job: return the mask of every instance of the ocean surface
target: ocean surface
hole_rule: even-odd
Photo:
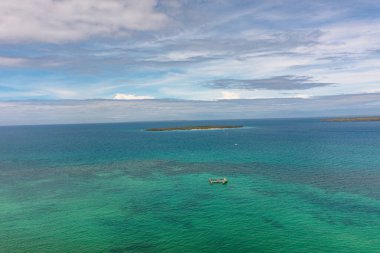
[[[256,120],[99,124],[0,127],[0,252],[107,252],[111,253],[136,252],[332,252],[380,252],[380,122],[322,122],[318,119],[285,119],[279,120]],[[144,128],[195,125],[201,124],[233,124],[246,126],[239,129],[196,131],[147,132]],[[207,179],[212,177],[228,177],[228,185],[210,185]]]

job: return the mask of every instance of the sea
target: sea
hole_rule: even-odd
[[[380,122],[325,122],[315,119],[273,119],[206,121],[185,121],[133,123],[21,126],[0,126],[0,252],[35,252],[39,253],[62,252],[82,253],[91,252],[125,253],[134,252],[287,252],[291,253],[304,252],[380,252]],[[154,127],[171,127],[208,124],[215,125],[244,125],[241,129],[148,132],[144,129]],[[225,178],[230,181],[226,184],[209,184],[208,178]]]

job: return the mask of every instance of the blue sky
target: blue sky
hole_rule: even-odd
[[[0,6],[0,124],[106,122],[144,120],[189,119],[267,117],[287,116],[291,117],[329,115],[333,113],[339,115],[373,114],[380,108],[377,99],[380,93],[380,1],[311,1],[271,0],[267,1],[191,0],[116,0],[104,1],[82,0],[36,0],[24,1],[2,0]],[[86,120],[75,113],[78,103],[89,118]],[[37,123],[25,114],[39,114]],[[185,116],[178,103],[191,112]],[[156,107],[162,110],[158,115]],[[208,108],[201,110],[201,105]]]

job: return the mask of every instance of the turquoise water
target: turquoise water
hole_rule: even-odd
[[[256,252],[380,252],[380,122],[351,122],[343,123],[321,122],[317,119],[271,120],[192,122],[174,122],[77,125],[0,127],[0,252]],[[224,130],[200,131],[144,132],[143,128],[201,124],[243,124],[245,128]],[[207,178],[227,176],[229,180],[228,185],[208,185]]]

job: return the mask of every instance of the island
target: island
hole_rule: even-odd
[[[321,121],[330,122],[356,122],[373,121],[380,121],[380,116],[372,116],[370,117],[350,117],[334,118],[330,118],[324,119]]]
[[[149,128],[144,130],[147,131],[169,131],[188,130],[211,130],[228,129],[237,128],[241,128],[244,126],[238,125],[202,125],[200,126],[191,126],[173,127],[155,128]]]

